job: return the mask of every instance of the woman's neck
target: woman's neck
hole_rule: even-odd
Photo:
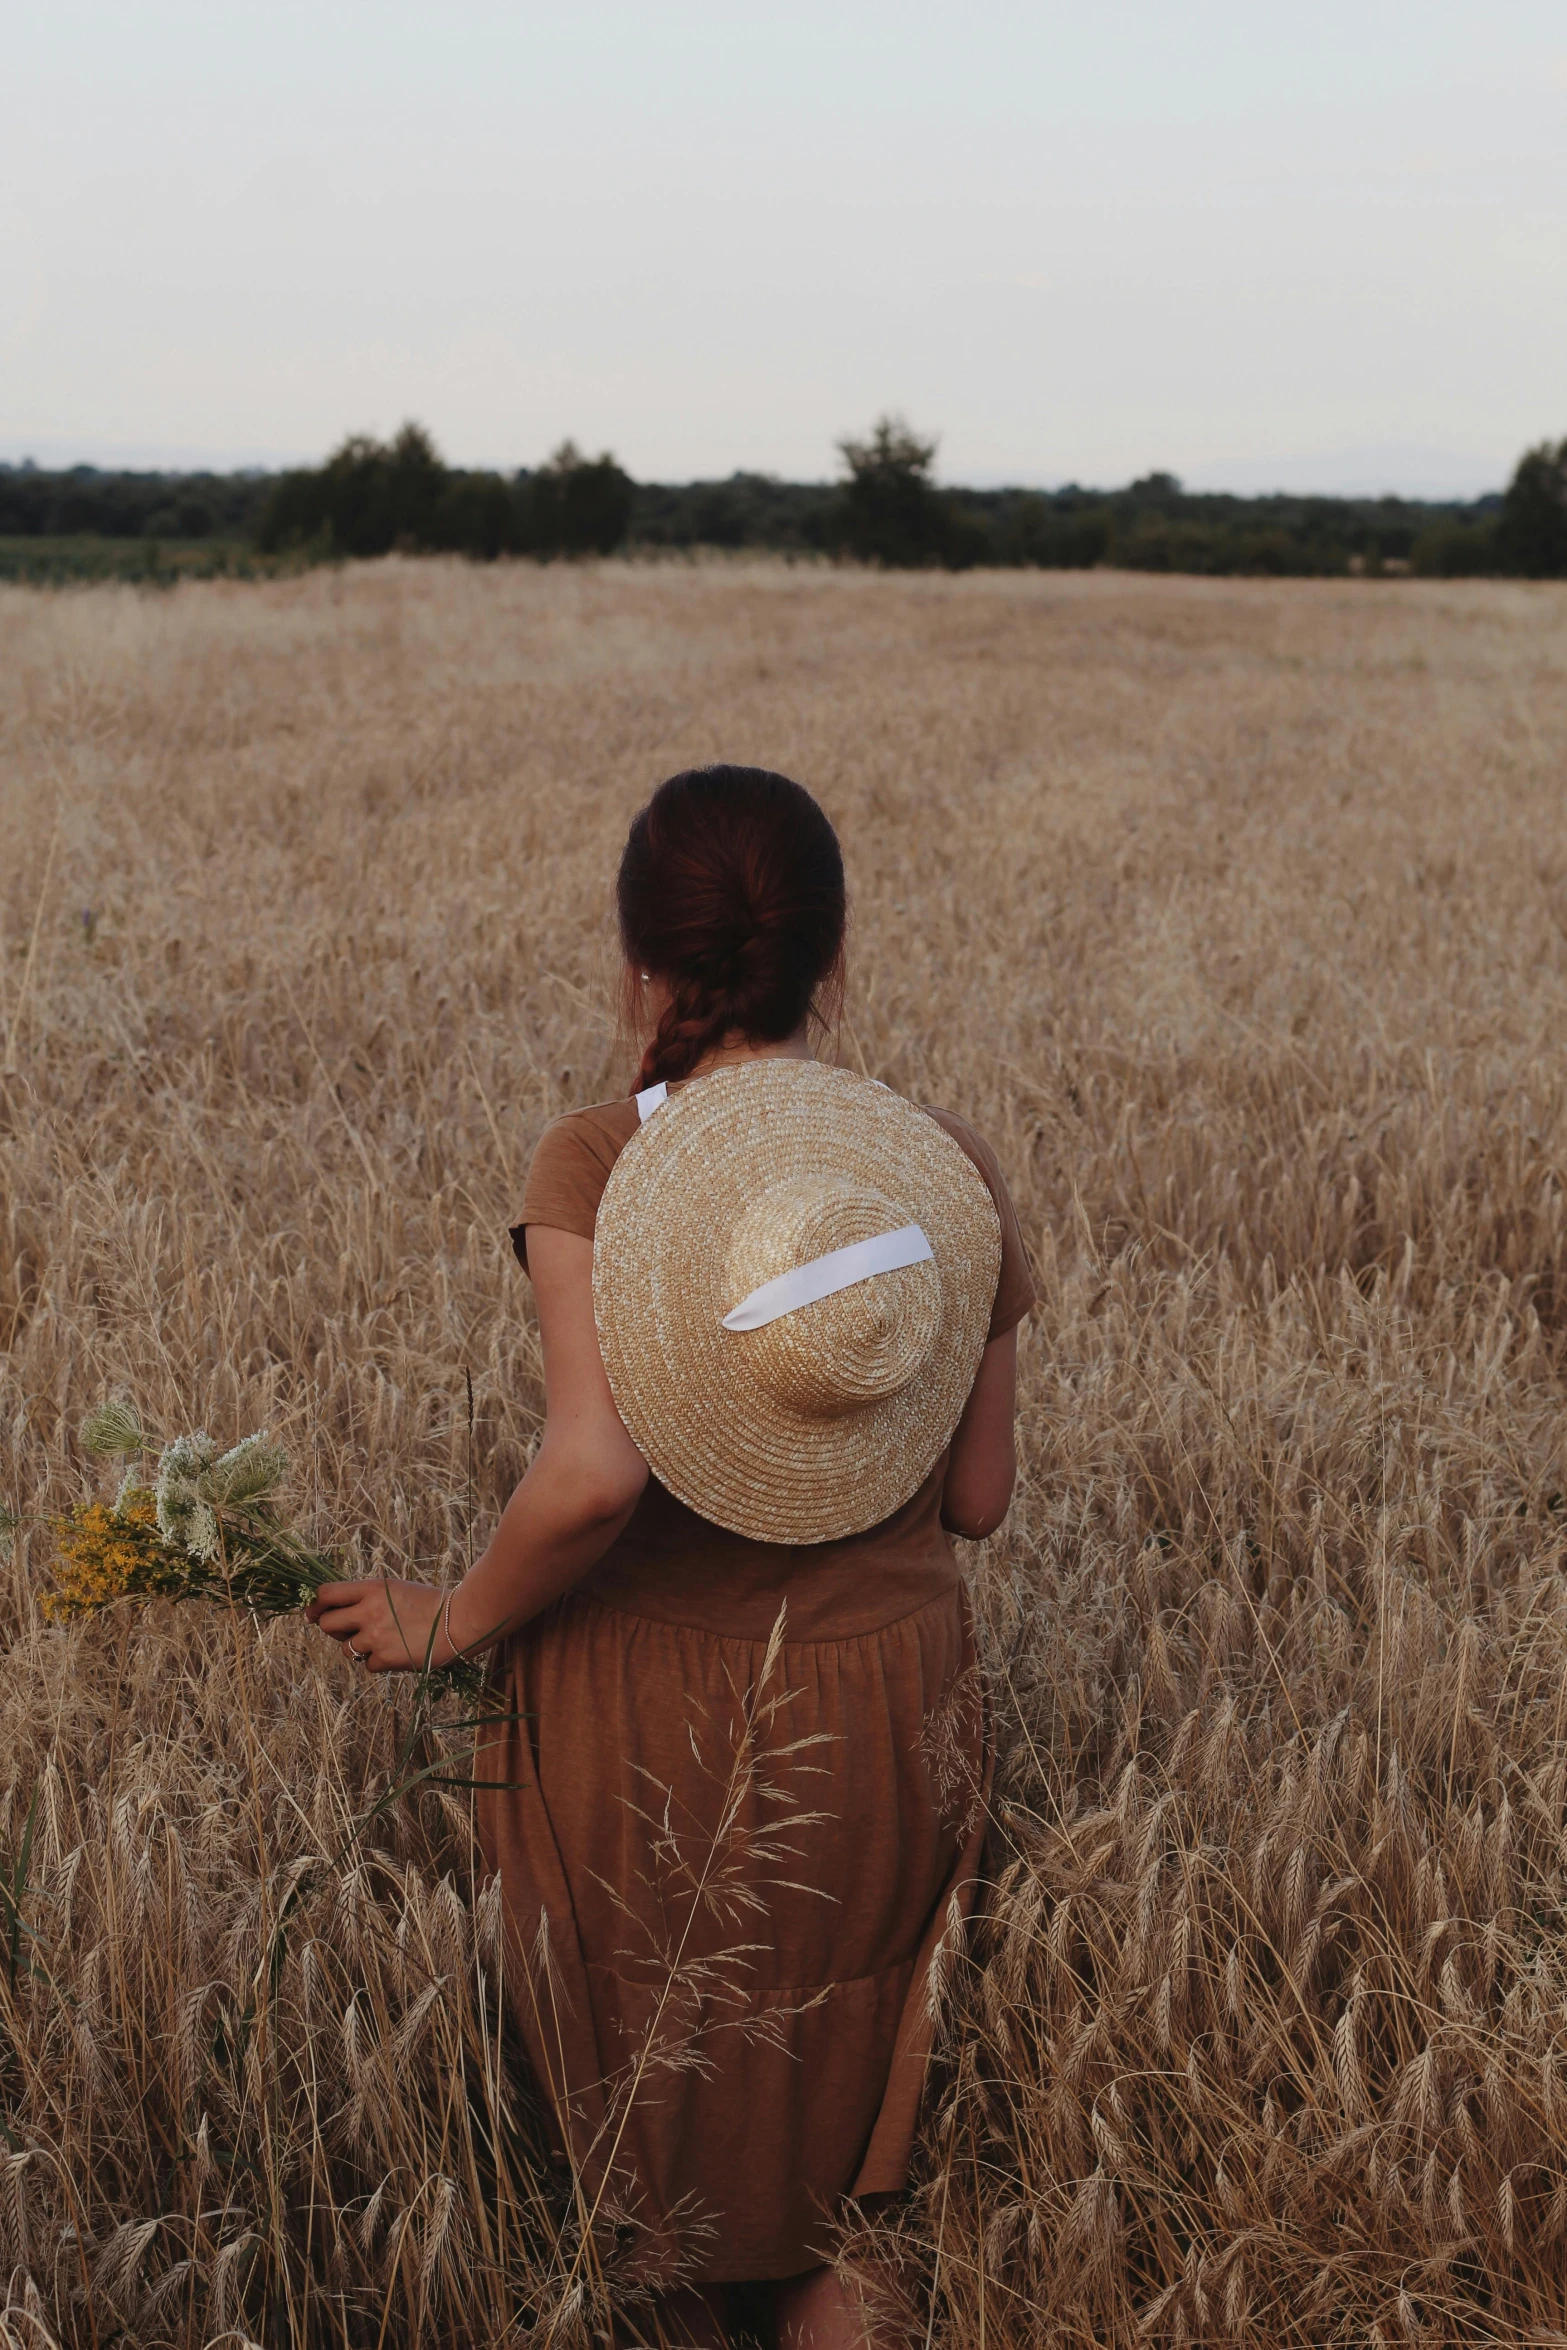
[[[780,1041],[759,1043],[740,1039],[724,1042],[705,1053],[688,1074],[692,1078],[718,1068],[752,1060],[771,1059],[811,1060],[813,1056],[808,1027],[804,1025],[790,1036]]]

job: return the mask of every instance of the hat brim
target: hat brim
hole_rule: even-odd
[[[599,1205],[594,1242],[594,1305],[604,1365],[621,1418],[661,1484],[699,1515],[750,1539],[799,1546],[848,1538],[888,1518],[918,1490],[955,1433],[984,1349],[1000,1266],[1000,1225],[990,1193],[973,1163],[936,1121],[870,1079],[810,1062],[764,1058],[716,1070],[673,1093],[622,1149]],[[821,1419],[793,1409],[750,1374],[743,1334],[725,1331],[728,1239],[744,1212],[768,1185],[826,1170],[883,1192],[929,1238],[941,1289],[941,1320],[935,1342],[908,1386],[840,1418]]]

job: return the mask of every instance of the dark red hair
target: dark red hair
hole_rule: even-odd
[[[645,972],[664,981],[669,999],[642,1059],[637,1087],[686,1077],[705,1054],[731,1036],[754,1043],[779,1042],[795,1032],[841,978],[846,912],[843,862],[835,830],[813,797],[788,777],[758,768],[718,765],[678,773],[661,784],[631,826],[619,870],[616,900],[631,989]]]

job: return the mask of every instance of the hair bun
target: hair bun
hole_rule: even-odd
[[[841,971],[846,906],[841,851],[831,824],[812,796],[785,776],[757,768],[717,766],[684,771],[663,783],[632,824],[618,874],[617,900],[627,967],[665,980],[669,999],[638,1072],[638,1087],[686,1076],[717,1043],[738,1032],[753,1043],[778,1042],[796,1032],[817,1005],[818,992]]]

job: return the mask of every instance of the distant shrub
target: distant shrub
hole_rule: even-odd
[[[537,473],[519,478],[518,494],[522,507],[522,539],[528,551],[542,555],[608,555],[623,543],[630,523],[635,487],[609,452],[590,461],[567,439]]]
[[[1108,557],[1113,529],[1109,512],[1101,506],[1065,509],[1037,494],[1018,500],[1012,517],[1002,523],[996,534],[998,560],[1050,569],[1094,568]]]
[[[0,464],[0,535],[45,538],[88,536],[111,542],[249,537],[269,491],[264,477],[246,472],[225,475],[152,472],[104,472],[86,465],[52,473],[27,463],[19,467]]]
[[[1411,567],[1417,575],[1442,578],[1466,578],[1493,575],[1500,567],[1497,525],[1494,517],[1487,516],[1475,521],[1448,519],[1432,525],[1415,536],[1410,555]]]
[[[1505,569],[1528,578],[1567,578],[1567,439],[1555,443],[1543,442],[1522,455],[1504,497],[1496,539]]]
[[[649,547],[773,548],[786,553],[825,551],[838,542],[838,492],[826,484],[785,482],[767,475],[736,473],[727,478],[682,484],[634,483],[630,537],[634,544]]]
[[[748,542],[750,520],[743,492],[732,482],[720,482],[699,485],[693,501],[692,522],[696,543],[737,550]]]
[[[565,554],[608,553],[625,539],[634,488],[610,455],[586,461],[568,441],[541,470],[508,481],[497,473],[447,468],[424,429],[410,422],[389,445],[353,435],[321,467],[294,471],[277,481],[260,519],[256,543],[266,554],[302,550],[352,557],[376,557],[394,550],[460,552],[484,561],[506,553]]]
[[[1200,524],[1179,524],[1161,516],[1136,516],[1114,532],[1113,554],[1118,567],[1154,572],[1213,570],[1217,535]]]

